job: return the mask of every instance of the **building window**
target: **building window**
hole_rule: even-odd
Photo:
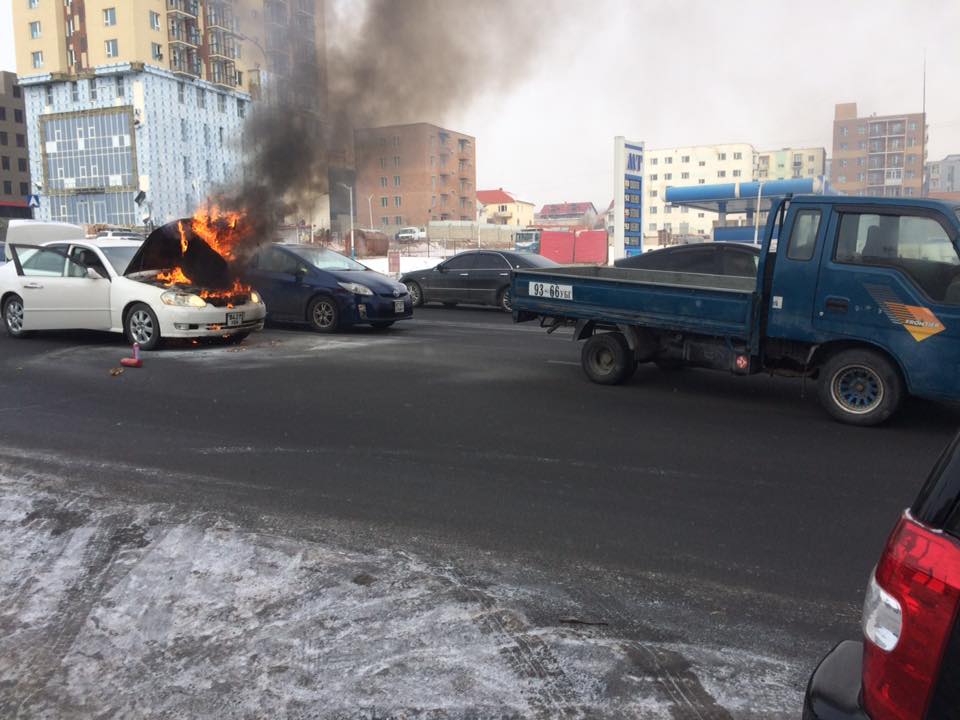
[[[848,150],[848,144],[846,143],[840,143],[838,148],[842,151],[844,151]]]
[[[664,175],[664,179],[667,180],[671,180],[672,178],[672,173],[665,173]]]
[[[70,82],[71,96],[71,100],[74,102],[79,102],[79,85],[77,81]]]
[[[237,111],[238,117],[243,118],[245,117],[245,102],[241,99],[237,97]]]
[[[651,182],[659,180],[658,179],[658,174],[652,174],[648,177]]]
[[[17,133],[16,136],[16,146],[21,148],[25,147],[25,135]]]
[[[21,172],[28,172],[28,161],[24,158],[18,158],[18,170]],[[5,168],[8,169],[10,168]]]
[[[222,113],[226,112],[226,95],[221,93],[217,93],[218,107],[218,111]]]
[[[734,160],[741,160],[742,158],[742,152],[735,152],[733,156]]]
[[[848,134],[848,128],[844,126],[841,126],[839,130],[839,135],[842,137],[846,137]]]
[[[841,174],[838,178],[838,182],[841,183],[845,183],[847,180],[846,176],[842,175]]]
[[[740,177],[741,175],[741,170],[737,169],[736,169],[732,171],[732,176],[735,177]]]
[[[718,171],[717,172],[717,177],[720,178],[726,177],[726,171],[724,170],[720,170]]]
[[[380,164],[380,168],[383,169],[386,167],[386,160],[384,157],[380,157],[379,160]],[[432,162],[433,158],[431,158]]]
[[[401,184],[401,176],[394,176],[393,181],[394,179],[394,186],[398,188]]]
[[[395,207],[400,208],[402,205],[402,200],[401,196],[394,196],[394,201]]]
[[[67,55],[68,65],[72,66],[76,66],[76,56],[75,52],[73,48],[67,48]]]
[[[160,22],[160,16],[158,12],[150,11],[149,15],[150,19],[150,23],[151,29],[158,31],[161,29]]]
[[[200,108],[206,108],[206,93],[204,88],[198,87],[196,89],[196,96],[197,106]]]
[[[179,103],[183,104],[185,101],[185,84],[181,80],[178,84],[178,97]]]
[[[861,125],[857,127],[857,133],[860,135],[865,135],[866,133],[866,126]]]
[[[665,206],[664,207],[664,214],[671,214],[672,212],[672,206],[668,205],[667,205]]]
[[[719,153],[718,155],[718,159],[721,160],[726,160],[726,153]]]
[[[162,60],[162,48],[160,44],[156,43],[151,43],[152,58],[157,61]]]
[[[666,157],[664,160],[665,164],[672,164],[672,157]]]
[[[657,165],[658,163],[658,158],[654,157],[652,158],[650,158],[650,164],[653,165]]]
[[[184,117],[180,119],[181,131],[181,140],[186,143],[188,139],[188,128],[187,121]]]
[[[110,58],[116,57],[119,55],[118,48],[118,41],[115,39],[105,40],[105,46],[106,56]]]
[[[121,98],[124,96],[124,79],[122,75],[117,75],[115,78],[115,83],[116,97]]]
[[[658,210],[656,206],[650,206],[649,211],[648,209],[649,214],[657,214],[657,210]]]
[[[706,161],[702,160],[698,162],[698,165],[701,167],[705,167],[706,163]]]
[[[185,154],[183,157],[183,168],[184,176],[190,177],[190,171],[189,157]]]
[[[689,179],[690,175],[689,176],[689,172],[682,172],[681,175],[681,179]]]
[[[387,226],[390,224],[390,220],[389,216],[383,216],[382,215],[381,220],[383,226]]]
[[[652,197],[657,197],[658,195],[658,191],[654,189],[649,191],[649,196]]]
[[[395,216],[395,224],[399,226],[403,224],[402,216]]]
[[[9,156],[0,156],[0,169],[5,170],[10,170],[10,160]]]
[[[31,53],[32,67],[35,68],[39,68],[43,67],[43,51],[35,51]]]
[[[702,185],[705,184],[705,179],[701,178],[698,180],[698,184]]]
[[[385,189],[388,185],[388,178],[385,176],[381,176],[380,179],[380,186]]]
[[[686,155],[681,157],[681,162],[684,163],[689,163],[690,159],[690,156]]]
[[[394,147],[398,147],[400,143],[400,137],[398,136],[393,136],[393,145]]]
[[[394,159],[394,167],[400,167],[400,156],[394,156],[393,161]]]
[[[103,9],[104,26],[112,26],[116,25],[116,12],[114,7],[112,7]]]
[[[380,202],[381,200],[381,207],[389,207],[389,198],[387,197],[381,197]]]
[[[847,167],[848,163],[846,159],[841,159],[839,162],[840,167]]]
[[[28,8],[31,9],[35,9],[38,7],[39,1],[40,0],[28,0]]]
[[[0,131],[0,145],[5,146],[9,145],[8,144],[8,133],[5,131]]]
[[[5,195],[12,195],[13,193],[12,186],[12,182],[8,180],[3,182],[3,191]]]
[[[913,121],[912,120],[909,124],[909,129],[912,130],[916,130],[918,126],[917,122]]]
[[[218,131],[219,145],[222,147],[224,143],[224,129],[221,125],[218,129]]]
[[[90,78],[88,81],[88,88],[89,96],[91,100],[97,100],[97,80],[94,78]]]
[[[34,21],[29,23],[30,34],[32,39],[37,39],[41,38],[41,23],[38,21]]]

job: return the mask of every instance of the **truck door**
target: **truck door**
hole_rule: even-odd
[[[937,210],[919,207],[838,206],[831,221],[817,290],[814,323],[821,339],[850,338],[870,342],[889,350],[904,369],[911,392],[919,395],[956,397],[960,388],[960,261],[956,225]]]
[[[829,215],[829,206],[794,202],[779,237],[776,261],[770,293],[766,336],[801,341],[813,341],[815,333],[813,325],[814,307],[814,290],[817,285],[820,264],[819,259],[824,243],[826,220]]]

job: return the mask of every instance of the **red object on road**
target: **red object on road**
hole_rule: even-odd
[[[560,264],[572,264],[574,260],[574,232],[567,230],[545,230],[541,233],[540,255]]]
[[[140,355],[140,347],[138,343],[134,343],[132,347],[133,349],[133,358],[122,358],[120,362],[122,366],[129,367],[140,368],[143,364]]]
[[[560,264],[606,264],[608,257],[608,236],[606,230],[550,230],[544,229],[541,235],[540,254]]]

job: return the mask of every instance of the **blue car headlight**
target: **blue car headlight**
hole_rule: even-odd
[[[354,282],[338,282],[339,286],[347,291],[357,295],[367,296],[371,296],[375,293],[367,287],[361,284]]]

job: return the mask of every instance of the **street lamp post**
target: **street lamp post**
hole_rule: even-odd
[[[373,230],[374,228],[372,212],[372,201],[373,193],[368,198],[368,202],[369,220],[370,224],[369,225],[369,229]]]
[[[349,194],[350,212],[350,229],[351,255],[354,260],[356,258],[356,254],[353,219],[354,218],[353,211],[353,187],[341,182],[337,184],[348,190]]]

